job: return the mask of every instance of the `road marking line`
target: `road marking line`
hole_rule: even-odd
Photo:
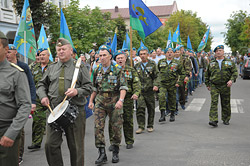
[[[206,100],[205,98],[194,98],[192,101],[185,110],[185,111],[200,112],[200,111],[204,104]],[[231,113],[244,113],[243,109],[242,104],[244,101],[244,99],[231,99],[230,104],[231,102]],[[155,112],[160,112],[159,107],[158,105],[155,109]]]
[[[188,111],[199,112],[201,109],[206,100],[205,98],[194,98],[192,101],[185,110],[186,111]]]
[[[244,113],[243,109],[242,104],[244,101],[244,99],[232,99],[230,100],[231,106],[231,113]]]

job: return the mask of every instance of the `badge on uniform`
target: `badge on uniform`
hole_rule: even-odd
[[[210,63],[210,66],[211,68],[215,66],[215,62],[211,62],[213,63]]]
[[[34,75],[38,73],[39,71],[38,70],[34,72]]]
[[[170,69],[175,72],[177,69],[176,70],[177,66],[177,65],[178,64],[175,63],[171,64],[171,68]]]
[[[160,65],[160,67],[166,67],[166,62],[161,62]]]

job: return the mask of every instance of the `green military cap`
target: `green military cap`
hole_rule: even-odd
[[[71,43],[67,40],[63,38],[59,38],[57,41],[56,46],[60,47],[66,45],[70,44]]]
[[[0,39],[7,39],[6,35],[1,31],[0,32]]]

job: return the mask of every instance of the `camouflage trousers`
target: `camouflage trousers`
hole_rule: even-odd
[[[33,115],[32,114],[33,119],[32,128],[32,145],[36,145],[41,146],[41,145],[43,138],[46,126],[46,112],[47,108],[43,106],[37,104],[37,107]]]
[[[160,91],[159,98],[159,108],[162,112],[163,109],[165,112],[166,108],[166,98],[168,102],[168,109],[171,111],[175,111],[176,109],[176,87],[172,85],[173,86],[161,86],[159,90]]]
[[[148,123],[147,128],[153,128],[154,123],[155,111],[155,99],[154,94],[155,94],[153,90],[152,91],[142,92],[138,99],[138,107],[136,113],[137,121],[139,128],[143,129],[144,131],[145,127],[145,113],[147,107],[148,115]]]
[[[111,123],[112,128],[112,132],[113,134],[110,139],[113,142],[110,144],[119,146],[121,142],[121,138],[122,138],[121,132],[123,121],[123,109],[115,109],[115,105],[119,99],[119,94],[118,96],[108,97],[104,97],[98,94],[96,97],[95,102],[96,102],[95,107],[94,113],[95,121],[94,120],[95,128],[94,126],[95,132],[95,144],[96,148],[105,147],[105,141],[104,130],[106,117],[109,116],[109,123]]]
[[[133,115],[134,112],[133,107],[134,104],[132,98],[131,100],[132,94],[126,94],[126,95],[123,106],[123,125],[123,131],[125,139],[125,143],[128,144],[133,144],[134,142],[134,134],[133,136],[134,131]],[[112,139],[114,134],[113,133],[112,128],[112,124],[110,120],[109,123],[109,135],[111,145],[113,141]]]
[[[209,115],[209,120],[212,121],[218,121],[218,99],[219,95],[220,95],[222,111],[222,121],[226,121],[227,122],[230,120],[231,116],[230,94],[230,87],[227,87],[227,85],[219,85],[221,86],[215,85],[211,85],[211,93],[210,91],[211,97],[211,105]]]

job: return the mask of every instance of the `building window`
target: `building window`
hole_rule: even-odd
[[[8,0],[2,0],[2,7],[5,8],[9,8],[9,5]]]

